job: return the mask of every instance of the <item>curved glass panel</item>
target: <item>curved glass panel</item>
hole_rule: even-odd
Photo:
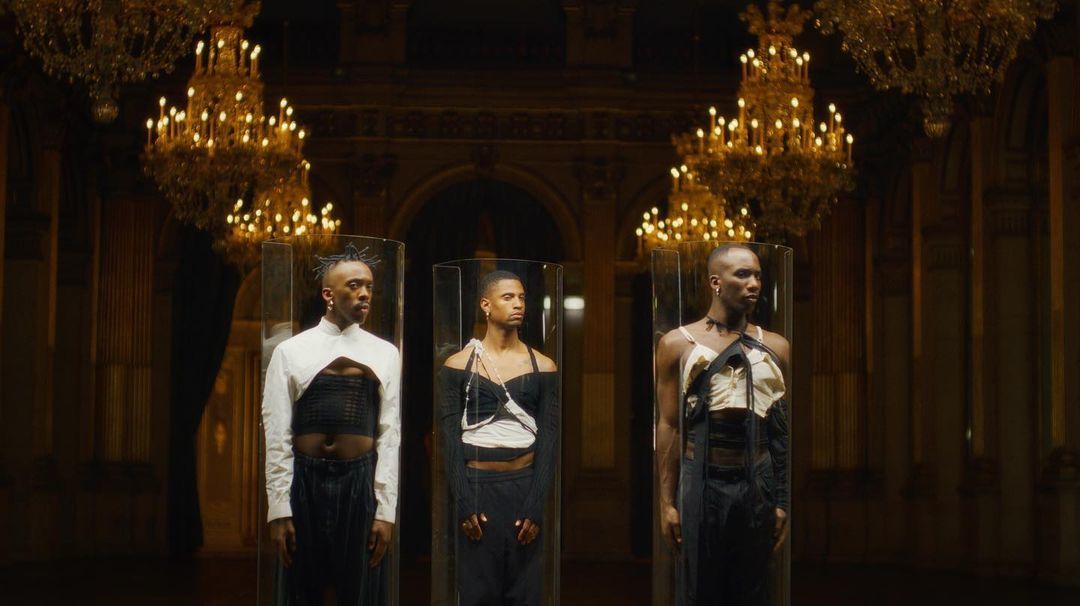
[[[688,242],[674,250],[658,249],[652,253],[654,373],[656,385],[654,415],[654,466],[653,605],[730,603],[772,605],[789,604],[790,552],[791,405],[789,343],[792,332],[792,249],[758,243]],[[714,249],[734,245],[711,260]]]
[[[559,604],[561,396],[562,294],[562,267],[554,264],[508,259],[477,259],[445,262],[433,268],[434,292],[435,440],[433,472],[432,604],[464,606],[494,603]]]
[[[398,602],[398,513],[400,501],[401,370],[404,246],[401,242],[357,235],[291,237],[264,242],[262,252],[262,362],[263,374],[260,518],[257,605],[319,603],[331,593],[338,603],[396,606]],[[287,535],[291,562],[286,567],[269,518],[291,521],[293,534]],[[385,554],[376,568],[368,566],[381,544],[386,544]],[[326,259],[344,254],[344,261],[328,269]],[[388,539],[369,550],[372,533]],[[331,288],[333,306],[323,299],[323,286]],[[320,278],[318,269],[326,269],[326,281]]]

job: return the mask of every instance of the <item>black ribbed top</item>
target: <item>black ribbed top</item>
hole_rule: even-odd
[[[378,382],[362,375],[342,375],[318,374],[295,404],[292,422],[293,435],[316,433],[339,434],[351,434],[375,437],[378,413]]]
[[[533,356],[533,371],[506,381],[506,388],[519,406],[536,419],[538,430],[533,447],[520,449],[508,448],[482,448],[462,443],[461,427],[466,387],[469,383],[472,361],[464,370],[444,367],[439,370],[440,413],[448,480],[460,516],[464,518],[476,512],[476,505],[468,489],[465,474],[466,460],[508,460],[535,450],[533,482],[517,517],[540,523],[547,495],[557,461],[560,428],[558,391],[559,372],[540,372]],[[499,384],[478,375],[480,381],[473,380],[470,389],[468,422],[474,423],[495,413],[507,396]]]

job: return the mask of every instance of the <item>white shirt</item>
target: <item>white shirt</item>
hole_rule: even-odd
[[[294,461],[291,426],[294,403],[300,398],[316,375],[338,358],[344,358],[370,369],[379,381],[380,408],[375,446],[378,459],[375,470],[374,489],[377,505],[375,519],[395,523],[399,474],[401,358],[395,346],[354,324],[342,330],[323,317],[318,325],[281,342],[273,351],[264,381],[262,415],[266,444],[265,470],[268,505],[268,521],[292,516],[290,497]]]

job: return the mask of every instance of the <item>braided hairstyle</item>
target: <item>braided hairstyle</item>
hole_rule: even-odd
[[[315,255],[318,265],[313,269],[316,280],[322,281],[330,270],[335,266],[341,263],[348,262],[360,262],[366,265],[370,268],[378,264],[381,260],[375,255],[368,252],[368,247],[359,250],[352,242],[347,242],[343,253],[325,256]]]

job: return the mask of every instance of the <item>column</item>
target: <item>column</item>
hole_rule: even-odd
[[[1080,167],[1080,150],[1076,147],[1080,121],[1077,115],[1080,77],[1080,62],[1073,56],[1058,55],[1047,63],[1049,198],[1050,330],[1049,443],[1044,445],[1043,490],[1038,519],[1042,549],[1039,574],[1050,579],[1075,578],[1080,572],[1080,464],[1078,458],[1080,431],[1080,375],[1075,371],[1080,365],[1080,297],[1080,195],[1077,189],[1077,171]],[[1072,27],[1075,40],[1075,23]]]
[[[580,438],[576,441],[579,451],[574,453],[576,477],[566,480],[569,510],[564,518],[564,527],[590,529],[586,532],[565,534],[566,552],[576,554],[629,553],[629,464],[627,458],[617,459],[617,440],[627,436],[627,415],[616,411],[614,394],[615,266],[616,200],[621,171],[616,161],[602,157],[581,160],[576,170],[581,183],[583,242],[584,344],[581,408],[579,416]],[[564,409],[564,419],[573,412]]]
[[[4,335],[4,293],[5,245],[8,179],[8,157],[10,109],[5,100],[0,96],[0,335]],[[4,536],[0,536],[0,566],[9,560],[10,541],[8,528],[11,518],[12,481],[7,471],[5,452],[10,445],[3,443],[0,446],[0,521],[0,530]],[[0,388],[0,426],[7,422],[6,411],[5,390]],[[5,382],[4,364],[0,362],[0,386]],[[0,340],[0,352],[5,346],[5,342]],[[6,441],[0,435],[0,443]]]
[[[927,395],[929,391],[927,383],[929,363],[926,338],[927,322],[927,303],[924,296],[926,273],[924,231],[927,212],[936,194],[932,166],[932,145],[926,139],[917,139],[914,146],[911,170],[911,332],[910,423],[911,433],[910,452],[911,462],[906,493],[910,500],[911,523],[908,538],[912,555],[916,561],[930,562],[937,552],[935,508],[936,481],[930,443],[933,419],[928,413]]]
[[[61,176],[61,145],[64,133],[58,128],[47,125],[34,133],[33,180],[21,187],[25,199],[7,209],[5,251],[8,259],[4,278],[7,283],[20,284],[20,289],[5,289],[3,330],[4,370],[3,392],[8,464],[14,475],[10,540],[11,554],[14,558],[46,558],[53,555],[58,536],[60,479],[53,451],[53,401],[59,207]]]

